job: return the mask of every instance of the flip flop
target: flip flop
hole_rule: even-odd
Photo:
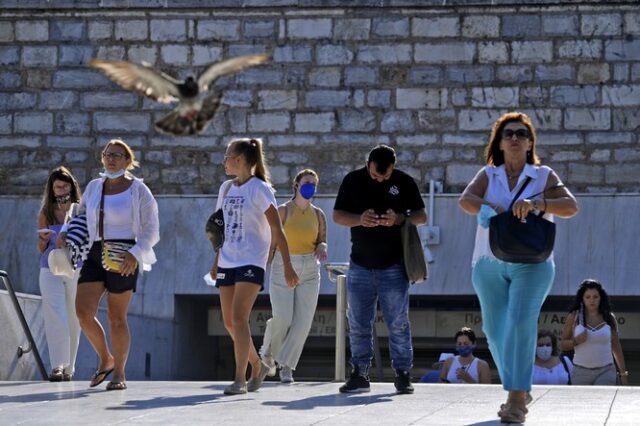
[[[111,368],[106,370],[100,371],[96,371],[92,377],[91,380],[90,387],[95,387],[99,385],[114,371],[114,367]],[[99,381],[95,382],[101,375],[102,377]]]
[[[107,391],[118,390],[126,390],[127,386],[125,382],[110,381],[107,385],[106,388]]]

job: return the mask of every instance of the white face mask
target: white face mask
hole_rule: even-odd
[[[552,354],[552,347],[550,346],[538,346],[536,349],[536,354],[540,359],[545,361],[551,358]]]
[[[106,170],[98,174],[102,177],[103,177],[111,179],[115,179],[121,177],[127,172],[123,169],[121,169],[117,171],[112,173]]]

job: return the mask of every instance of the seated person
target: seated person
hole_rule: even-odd
[[[537,344],[533,375],[533,384],[558,385],[564,385],[571,384],[571,373],[573,370],[573,363],[565,356],[559,355],[557,338],[553,333],[547,330],[539,330],[537,337]]]
[[[452,353],[441,353],[438,361],[433,364],[432,367],[434,370],[427,373],[423,375],[419,381],[419,383],[439,383],[439,379],[442,367],[445,361],[455,355]]]
[[[475,334],[471,328],[467,327],[463,327],[455,334],[456,350],[459,355],[452,357],[445,361],[444,365],[440,374],[440,382],[445,383],[468,383],[473,384],[477,383],[490,384],[491,380],[491,375],[489,366],[487,362],[476,357],[474,357],[473,352],[475,348],[476,338]]]

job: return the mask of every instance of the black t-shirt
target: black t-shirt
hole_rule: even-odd
[[[372,209],[378,214],[384,214],[389,208],[398,213],[404,213],[408,210],[413,211],[425,208],[424,204],[417,186],[413,178],[400,170],[394,169],[389,179],[379,183],[371,177],[366,167],[348,173],[343,180],[339,189],[335,204],[334,209],[360,215],[368,209]],[[395,225],[390,227],[383,226],[371,227],[356,226],[351,228],[351,240],[352,244],[351,259],[357,264],[366,268],[377,269],[387,268],[402,261],[402,248],[400,226]]]

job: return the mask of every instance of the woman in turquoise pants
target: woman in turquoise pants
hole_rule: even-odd
[[[537,323],[541,307],[552,285],[555,271],[552,254],[545,262],[533,264],[503,262],[495,257],[490,249],[488,223],[491,216],[507,210],[520,190],[525,187],[511,207],[512,214],[523,221],[530,212],[543,213],[545,218],[552,221],[554,215],[569,218],[577,213],[577,204],[574,197],[551,168],[541,165],[535,149],[536,139],[535,129],[529,117],[522,113],[510,112],[499,118],[493,127],[485,153],[486,165],[480,170],[461,195],[459,205],[466,212],[477,216],[478,220],[472,264],[473,268],[472,280],[481,305],[484,332],[487,337],[490,350],[499,372],[505,390],[509,392],[507,403],[502,405],[498,414],[503,422],[524,422],[526,413],[526,394],[531,388],[537,338]]]

